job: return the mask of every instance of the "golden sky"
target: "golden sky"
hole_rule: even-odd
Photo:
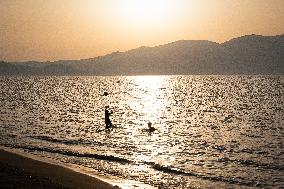
[[[11,61],[16,61],[39,60],[37,61],[89,58],[107,54],[116,51],[124,51],[142,46],[154,46],[183,39],[190,40],[204,39],[219,42],[223,42],[232,38],[248,34],[273,35],[284,34],[284,0],[0,0],[0,60]]]

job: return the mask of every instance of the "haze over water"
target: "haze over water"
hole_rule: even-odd
[[[284,116],[283,108],[284,104],[284,76],[136,76],[134,77],[0,77],[0,97],[1,103],[0,116],[0,145],[17,148],[64,162],[85,166],[95,170],[103,175],[110,174],[122,178],[140,181],[156,187],[167,188],[189,188],[202,187],[243,188],[254,187],[281,188],[284,184],[283,160],[284,156],[283,144],[284,138],[283,124]],[[104,119],[104,106],[109,106],[115,112],[111,118],[117,128],[105,130]],[[157,130],[151,134],[145,130],[149,120]],[[103,92],[108,92],[109,96],[104,96]]]

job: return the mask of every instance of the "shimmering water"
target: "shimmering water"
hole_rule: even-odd
[[[255,187],[280,188],[284,186],[284,76],[142,76],[140,77],[0,77],[0,108],[0,145],[22,149],[61,161],[93,168],[101,174],[111,174],[121,178],[136,180],[161,188],[244,188]],[[105,130],[104,121],[104,108],[107,104],[115,112],[111,118],[116,128]],[[145,130],[150,120],[157,130],[151,134]],[[108,92],[109,96],[103,96],[104,92]]]

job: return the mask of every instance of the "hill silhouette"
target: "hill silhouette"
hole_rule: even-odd
[[[242,37],[236,38],[221,44],[204,40],[182,40],[167,44],[154,47],[142,47],[124,52],[115,52],[108,55],[89,59],[79,60],[69,60],[50,62],[28,62],[14,63],[0,62],[0,75],[7,75],[19,74],[28,75],[161,75],[206,74],[271,74],[284,75],[284,35],[272,36],[248,35]]]

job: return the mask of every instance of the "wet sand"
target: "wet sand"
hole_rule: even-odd
[[[23,189],[31,189],[35,188],[40,189],[100,189],[112,189],[119,188],[113,186],[110,184],[93,177],[80,173],[62,166],[57,165],[50,163],[37,160],[22,156],[16,153],[10,152],[0,149],[0,188],[4,188]]]

